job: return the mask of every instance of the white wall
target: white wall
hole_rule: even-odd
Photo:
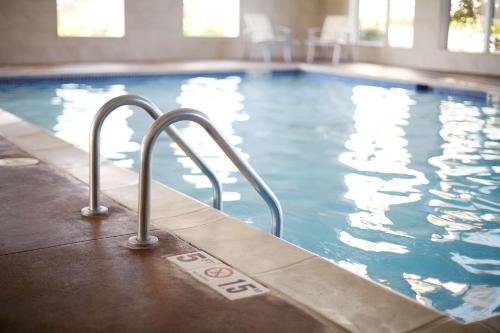
[[[58,38],[56,31],[56,0],[0,0],[0,64],[25,64],[77,62],[130,61],[164,61],[210,59],[241,59],[243,55],[243,38],[187,38],[182,36],[182,0],[125,0],[126,34],[124,38]],[[353,60],[444,71],[472,73],[492,75],[500,75],[500,55],[456,53],[448,52],[445,47],[445,39],[447,28],[446,19],[446,4],[448,0],[416,0],[414,48],[410,49],[381,47],[353,46]],[[327,14],[348,15],[350,0],[241,0],[241,13],[260,12],[268,14],[273,23],[292,27],[295,39],[301,40],[305,38],[307,27],[320,26]],[[304,46],[297,46],[294,51],[295,60],[304,57]]]
[[[0,0],[0,64],[26,64],[72,62],[123,61],[152,61],[236,58],[243,58],[243,38],[185,38],[182,33],[182,0],[125,0],[126,32],[125,38],[57,38],[56,25],[56,0]],[[296,38],[303,38],[306,28],[317,23],[320,0],[241,0],[241,13],[262,12],[269,16],[274,24],[293,26]],[[301,48],[295,51],[303,52]]]
[[[416,0],[415,19],[414,47],[410,49],[370,46],[353,46],[353,60],[358,61],[369,62],[431,70],[453,72],[471,73],[500,76],[500,55],[451,52],[447,51],[446,46],[448,8],[447,4],[448,0]],[[324,10],[321,20],[329,14],[349,15],[349,0],[322,0]]]

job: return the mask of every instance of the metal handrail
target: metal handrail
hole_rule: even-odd
[[[138,231],[137,236],[130,237],[128,241],[128,247],[133,249],[148,248],[155,247],[158,243],[158,238],[150,235],[149,229],[150,221],[151,179],[151,160],[153,148],[160,132],[177,122],[182,121],[191,121],[197,123],[205,129],[206,131],[251,184],[262,198],[264,199],[271,211],[272,217],[272,224],[271,231],[276,237],[281,237],[283,216],[281,207],[279,202],[274,194],[271,190],[254,170],[235,150],[228,142],[220,131],[214,126],[206,115],[196,110],[183,108],[171,111],[164,114],[151,125],[146,134],[142,142],[141,149],[141,162],[139,180],[138,219]]]
[[[145,98],[135,95],[123,95],[110,100],[99,109],[92,123],[90,133],[90,154],[89,163],[90,167],[89,174],[89,206],[82,208],[81,214],[88,217],[93,216],[104,216],[108,215],[108,207],[100,206],[99,202],[100,180],[100,145],[99,140],[101,128],[104,121],[113,110],[125,105],[131,105],[139,107],[145,111],[155,120],[159,118],[162,113],[157,106]],[[190,146],[183,140],[181,135],[174,126],[164,128],[165,131],[173,140],[200,169],[207,176],[211,183],[213,188],[213,207],[222,211],[222,186],[213,172]]]

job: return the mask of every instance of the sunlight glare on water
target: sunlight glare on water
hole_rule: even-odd
[[[233,123],[246,121],[250,118],[247,113],[243,112],[243,104],[244,98],[238,91],[238,86],[241,82],[241,77],[230,77],[224,80],[202,77],[186,80],[181,87],[181,93],[177,99],[177,103],[184,108],[192,108],[204,112],[218,127],[241,155],[245,159],[249,156],[237,148],[244,139],[235,133]],[[238,180],[232,175],[238,170],[216,144],[199,125],[190,122],[180,129],[182,135],[190,140],[199,152],[202,152],[205,161],[212,170],[217,170],[217,174],[222,185],[234,183]],[[197,188],[210,188],[211,184],[196,166],[177,145],[172,143],[172,147],[179,163],[190,170],[190,174],[182,176],[186,181],[192,184]],[[240,199],[240,193],[224,191],[223,196],[224,201],[236,201]]]

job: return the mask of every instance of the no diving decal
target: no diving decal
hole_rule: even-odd
[[[228,299],[233,300],[261,295],[270,291],[260,284],[243,274],[239,272],[215,258],[202,251],[198,251],[191,253],[167,257],[165,258],[179,266],[184,270],[188,272],[199,281],[207,285]]]
[[[213,268],[208,268],[202,273],[206,276],[212,278],[223,278],[231,276],[234,273],[232,269],[230,269],[223,267],[211,267]]]

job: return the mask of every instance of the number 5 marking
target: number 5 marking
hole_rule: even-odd
[[[206,259],[206,257],[201,253],[195,253],[187,255],[182,255],[177,257],[177,260],[183,262],[190,262],[195,261],[199,259]],[[188,258],[183,258],[186,257]]]

